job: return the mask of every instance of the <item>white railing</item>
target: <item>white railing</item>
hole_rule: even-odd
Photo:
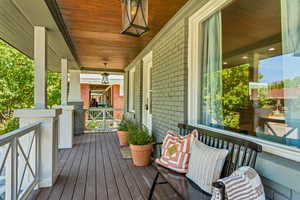
[[[37,122],[8,133],[4,135],[0,136],[0,200],[20,200],[27,199],[31,192],[36,188],[38,184],[39,174],[39,150],[40,127],[41,123]]]
[[[107,108],[90,108],[85,110],[85,129],[89,131],[91,130],[96,131],[111,131],[116,130],[122,118],[123,113],[123,109]]]

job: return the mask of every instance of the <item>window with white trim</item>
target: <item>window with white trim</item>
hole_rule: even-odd
[[[129,112],[134,112],[134,106],[135,108],[134,104],[135,88],[135,68],[134,68],[129,71],[129,95],[128,108]]]
[[[196,123],[220,129],[230,130],[234,132],[285,145],[300,148],[300,16],[300,1],[274,0],[239,0],[233,1],[219,0],[219,5],[223,4],[221,10],[212,6],[208,18],[203,15],[190,19],[190,41],[189,46],[191,54],[189,60],[189,119],[190,123]]]

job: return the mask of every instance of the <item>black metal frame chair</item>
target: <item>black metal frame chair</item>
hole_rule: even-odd
[[[209,146],[221,149],[226,149],[230,152],[227,157],[221,174],[221,178],[231,175],[233,171],[243,166],[249,166],[253,168],[255,167],[256,159],[258,153],[262,152],[262,146],[256,143],[243,139],[231,136],[218,133],[208,130],[184,124],[177,124],[180,131],[180,135],[186,135],[190,133],[194,130],[198,130],[199,134],[199,140]],[[207,200],[211,198],[211,196],[203,191],[195,184],[190,180],[183,175],[175,172],[171,170],[157,165],[153,165],[157,168],[157,172],[152,184],[148,198],[148,200],[151,200],[157,184],[169,184],[180,197],[184,199],[190,199]],[[221,190],[224,196],[225,191],[224,186],[221,182],[215,182],[212,186]],[[159,177],[161,177],[165,180],[161,181],[158,181]],[[157,143],[156,146],[160,147],[162,143]],[[161,151],[161,148],[158,149]]]

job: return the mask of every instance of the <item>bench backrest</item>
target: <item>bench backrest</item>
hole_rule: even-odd
[[[245,166],[249,166],[255,169],[256,158],[258,153],[262,151],[262,146],[256,143],[243,139],[231,136],[218,133],[208,130],[184,124],[178,124],[178,128],[180,129],[180,135],[186,135],[190,133],[194,130],[198,130],[199,134],[199,140],[209,146],[221,149],[228,149],[229,153],[226,159],[222,173],[221,178],[231,175],[233,171],[234,171],[240,167]]]

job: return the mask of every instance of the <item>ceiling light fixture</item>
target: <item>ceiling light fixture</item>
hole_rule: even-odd
[[[277,50],[273,47],[271,48],[269,48],[268,51],[272,51]]]
[[[148,22],[148,0],[122,0],[122,34],[126,34],[131,36],[138,37],[142,36],[145,33],[149,31]]]
[[[107,85],[105,84],[109,84],[109,74],[106,72],[105,72],[101,74],[102,78],[101,83]],[[104,63],[105,67],[106,70],[107,68],[107,63]]]
[[[242,59],[248,59],[248,56],[243,56]]]

